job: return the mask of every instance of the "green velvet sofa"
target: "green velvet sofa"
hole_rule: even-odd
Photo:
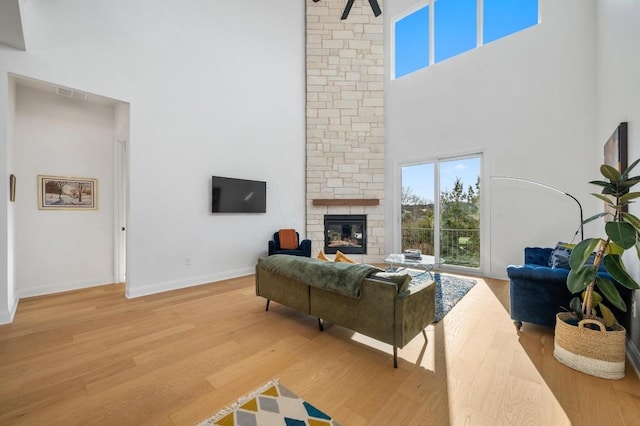
[[[407,276],[386,274],[379,269],[368,265],[331,262],[324,262],[317,259],[296,256],[274,255],[257,261],[255,278],[256,294],[267,299],[266,311],[271,300],[303,313],[317,317],[320,330],[323,331],[323,321],[328,321],[365,335],[393,346],[394,367],[397,367],[397,347],[402,348],[421,332],[426,339],[424,329],[434,321],[435,307],[435,282],[429,280],[413,286]]]

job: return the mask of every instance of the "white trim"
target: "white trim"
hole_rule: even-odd
[[[427,67],[433,65],[435,62],[435,0],[429,9],[429,21],[428,25],[429,33],[429,58]]]
[[[133,288],[127,286],[125,293],[126,298],[135,298],[159,293],[207,284],[219,281],[251,275],[255,274],[255,267],[251,267],[239,269],[222,273],[204,275],[190,278],[170,281],[143,286],[137,286]]]
[[[46,295],[70,291],[93,287],[113,284],[113,277],[104,277],[102,278],[87,280],[81,280],[72,282],[49,285],[34,286],[27,289],[21,289],[17,290],[17,295],[19,299],[30,297]]]
[[[0,312],[0,325],[9,324],[13,322],[17,309],[19,301],[19,299],[15,298],[8,311],[4,311]]]
[[[114,145],[114,215],[114,278],[115,282],[125,282],[126,278],[126,217],[127,205],[126,200],[128,176],[127,172],[128,158],[128,147],[127,139],[116,139]],[[125,227],[125,231],[121,230]]]
[[[441,200],[442,189],[440,183],[440,164],[443,160],[440,158],[436,158],[433,163],[434,172],[433,181],[433,189],[434,199],[432,200],[434,206],[433,211],[434,221],[433,244],[434,255],[438,264],[442,263],[441,254]]]
[[[476,47],[481,47],[483,44],[483,34],[484,28],[483,21],[484,23],[483,14],[483,0],[477,0],[476,22],[477,28],[477,40]]]

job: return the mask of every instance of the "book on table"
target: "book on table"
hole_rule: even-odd
[[[405,259],[414,260],[421,260],[421,251],[417,249],[408,249],[403,251],[403,256],[404,254]]]

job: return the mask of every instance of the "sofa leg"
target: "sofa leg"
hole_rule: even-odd
[[[267,299],[265,311],[268,311],[269,309],[270,299]]]
[[[319,329],[321,332],[324,331],[323,320],[320,318],[318,318],[318,325]]]
[[[395,346],[393,346],[394,366],[394,368],[396,368],[398,367],[397,356],[397,347]]]
[[[520,332],[522,327],[522,321],[516,320],[513,321],[513,322],[516,328],[517,332]]]

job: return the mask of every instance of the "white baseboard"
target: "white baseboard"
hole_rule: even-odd
[[[135,298],[154,294],[169,291],[201,285],[228,279],[254,274],[255,272],[255,266],[239,269],[223,273],[206,275],[171,281],[144,286],[131,286],[130,283],[127,283],[125,294],[126,298]]]
[[[30,297],[53,294],[63,292],[99,286],[111,284],[114,282],[112,277],[106,277],[104,278],[61,283],[41,286],[40,286],[17,290],[17,295],[19,299]]]
[[[19,301],[19,300],[20,299],[16,298],[8,309],[10,310],[6,311],[0,311],[0,325],[7,324],[9,324],[13,322]]]

